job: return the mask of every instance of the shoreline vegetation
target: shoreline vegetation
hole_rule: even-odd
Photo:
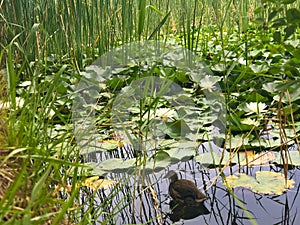
[[[198,77],[178,68],[158,63],[148,66],[131,63],[114,72],[113,76],[98,85],[101,90],[98,94],[95,110],[97,130],[105,157],[123,158],[114,150],[127,148],[124,139],[113,132],[111,113],[114,101],[132,82],[149,75],[168,79],[182,87],[188,93],[179,97],[189,97],[201,115],[197,121],[201,123],[196,147],[192,147],[191,154],[198,164],[213,161],[207,168],[216,168],[216,177],[221,179],[229,194],[252,224],[256,224],[254,217],[236,196],[233,189],[226,186],[225,171],[234,164],[244,168],[276,161],[286,182],[290,180],[289,171],[299,168],[300,162],[295,152],[291,153],[291,146],[299,152],[300,108],[299,84],[300,70],[300,2],[295,0],[244,0],[240,1],[180,0],[152,1],[140,0],[61,0],[30,0],[10,1],[0,0],[0,224],[115,224],[120,213],[127,206],[135,207],[135,197],[141,201],[142,197],[123,196],[116,209],[110,209],[110,205],[127,186],[131,178],[118,181],[107,179],[106,175],[114,163],[131,169],[130,160],[122,165],[120,158],[102,168],[92,162],[86,162],[75,136],[72,121],[72,110],[74,98],[74,88],[88,71],[85,70],[99,57],[117,47],[139,41],[143,42],[148,40],[169,43],[188,49],[206,65],[213,75]],[[167,168],[164,163],[177,159],[173,149],[185,128],[189,130],[193,122],[180,118],[179,110],[175,111],[166,100],[153,97],[138,100],[136,105],[128,107],[132,129],[126,131],[124,136],[131,134],[142,142],[151,135],[150,125],[160,119],[168,127],[159,134],[164,137],[169,145],[164,146],[157,136],[159,147],[155,146],[155,154],[149,154],[133,149],[132,155],[140,160],[135,165],[138,176],[135,192],[139,192],[139,185],[146,186],[156,214],[153,224],[162,222],[163,217],[156,204],[160,198],[150,183],[142,184],[140,177],[144,161]],[[226,132],[222,147],[223,154],[213,157],[215,153],[199,155],[198,146],[208,141],[206,130],[212,124],[204,96],[217,82],[225,98],[226,118]],[[99,197],[96,190],[102,190],[104,201],[95,203],[94,198]],[[289,191],[285,186],[276,193]],[[231,181],[237,179],[231,170]],[[132,216],[137,225],[142,222]],[[127,136],[129,144],[137,148]],[[90,106],[82,104],[85,111]],[[165,115],[156,115],[162,111]],[[267,189],[264,193],[273,193]],[[111,192],[104,192],[109,187]],[[212,181],[211,186],[217,184]]]

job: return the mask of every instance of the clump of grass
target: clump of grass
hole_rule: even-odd
[[[18,67],[15,61],[15,52],[22,52],[20,46],[15,49],[14,40],[12,44],[4,49],[8,57],[5,59],[8,70],[2,70],[5,74],[1,74],[1,83],[0,104],[0,122],[1,126],[0,133],[0,155],[1,159],[0,166],[0,181],[1,185],[0,196],[0,218],[1,224],[14,224],[18,223],[31,224],[52,224],[52,222],[60,210],[58,206],[61,202],[60,196],[54,196],[54,184],[65,185],[65,180],[61,177],[60,169],[64,162],[63,160],[53,161],[55,157],[51,159],[51,157],[56,150],[48,146],[48,141],[45,128],[40,120],[35,118],[41,115],[46,115],[47,110],[46,107],[41,107],[38,103],[43,103],[47,105],[51,102],[51,98],[46,98],[44,102],[38,102],[38,98],[41,94],[38,89],[34,89],[28,90],[28,95],[21,95],[25,105],[18,105],[19,101],[16,93],[19,82],[19,77],[28,72],[27,67],[26,54],[22,63],[24,66]],[[35,83],[36,76],[32,76],[31,82]],[[63,142],[63,137],[57,142]],[[51,128],[47,122],[46,127]],[[6,78],[9,82],[5,82]],[[63,217],[60,221],[64,221]]]

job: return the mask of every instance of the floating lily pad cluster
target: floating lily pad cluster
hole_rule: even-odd
[[[243,187],[251,189],[253,192],[267,194],[275,194],[279,195],[291,188],[295,187],[294,186],[295,181],[291,179],[285,179],[284,175],[281,173],[266,171],[258,171],[255,178],[251,176],[241,173],[234,175],[229,176],[224,179],[224,185],[230,188]]]
[[[162,139],[160,140],[150,140],[145,143],[145,149],[147,149],[145,157],[139,157],[127,159],[119,158],[109,158],[97,163],[95,162],[88,162],[84,164],[88,167],[80,171],[84,174],[89,175],[104,175],[110,172],[119,173],[125,172],[130,173],[134,171],[138,166],[147,172],[155,171],[159,171],[164,169],[168,166],[177,162],[190,160],[195,154],[195,146],[193,146],[193,143],[182,143],[175,140],[168,140]]]
[[[271,163],[282,165],[283,163],[281,153],[273,151],[265,152],[257,154],[241,154],[239,153],[231,154],[225,150],[224,153],[220,154],[213,152],[209,152],[200,154],[195,157],[197,162],[201,163],[202,165],[213,166],[220,166],[232,164],[246,165],[250,166]],[[289,155],[288,160],[284,163],[295,166],[300,166],[300,155],[298,151],[289,151],[288,154]]]

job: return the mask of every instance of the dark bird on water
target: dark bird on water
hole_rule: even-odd
[[[173,200],[179,204],[190,206],[193,206],[198,205],[207,199],[208,197],[199,190],[196,185],[192,181],[184,179],[178,179],[178,175],[173,171],[169,171],[165,177],[170,179],[169,192],[169,193],[173,199]]]

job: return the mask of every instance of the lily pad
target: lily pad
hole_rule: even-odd
[[[106,171],[126,171],[131,168],[134,167],[135,163],[136,160],[134,159],[125,160],[118,158],[111,158],[113,159],[108,159],[100,163],[98,167],[99,167],[99,169]]]
[[[267,72],[269,68],[268,67],[267,65],[263,64],[259,65],[255,64],[251,64],[250,67],[254,73],[263,73]]]
[[[227,161],[230,160],[230,153],[226,152],[224,152],[223,160],[222,157],[220,154],[213,152],[208,152],[206,153],[200,154],[195,157],[196,161],[202,164],[203,165],[211,165],[215,166],[224,165],[229,162]]]
[[[101,144],[101,148],[104,150],[105,150],[109,151],[117,149],[121,144],[119,141],[113,140],[105,140],[107,141],[103,141]]]
[[[167,167],[171,164],[171,160],[170,157],[165,157],[162,161],[161,159],[159,160],[153,160],[147,161],[144,167],[142,166],[141,165],[141,169],[146,171],[147,173],[147,171],[151,172],[153,171],[157,172],[166,168]]]
[[[297,151],[289,151],[288,154],[289,155],[289,159],[287,163],[290,165],[299,166],[300,166],[300,153]],[[282,157],[281,159],[281,154],[278,152],[275,153],[275,158],[273,162],[277,164],[283,164]]]
[[[182,149],[178,148],[179,149],[172,149],[168,151],[168,152],[172,158],[173,160],[178,161],[185,161],[189,160],[195,155],[195,151],[194,148],[186,148]]]
[[[271,193],[280,195],[281,194],[285,191],[290,188],[293,188],[295,182],[291,179],[292,180],[285,180],[284,175],[281,173],[272,172],[266,171],[258,171],[256,174],[256,178],[259,184],[253,187],[253,191],[258,193],[273,194]]]
[[[233,149],[239,148],[243,146],[244,145],[248,145],[249,139],[248,137],[244,137],[243,135],[236,135],[232,137],[231,136],[230,143],[230,148]]]
[[[118,183],[117,181],[104,179],[99,179],[99,177],[98,176],[94,176],[86,179],[85,180],[82,184],[82,186],[85,186],[90,188],[94,190],[97,190],[107,188],[112,186]]]
[[[179,144],[178,141],[176,141],[172,139],[162,139],[158,140],[148,140],[145,144],[145,149],[146,147],[147,151],[160,150],[166,150],[174,148],[178,148]]]
[[[275,155],[274,152],[263,152],[263,153],[248,155],[247,156],[244,160],[240,162],[240,165],[249,165],[247,166],[254,165],[259,165],[270,162],[271,161],[275,159]]]
[[[256,174],[256,179],[253,177],[240,173],[236,175],[233,175],[226,177],[223,183],[229,188],[233,188],[240,187],[250,188],[253,192],[267,194],[275,194],[279,195],[291,188],[293,188],[295,182],[291,179],[292,180],[285,180],[284,175],[281,173],[266,171],[258,171]]]
[[[281,144],[281,143],[280,139],[271,140],[267,140],[262,139],[258,140],[255,140],[251,141],[250,145],[253,147],[258,147],[271,148],[275,148],[280,146]],[[270,133],[269,136],[274,137],[272,133]]]
[[[224,181],[224,185],[230,188],[242,187],[249,188],[251,189],[257,182],[255,178],[251,176],[247,176],[249,175],[239,173],[237,176],[233,175],[226,177],[226,179]]]

